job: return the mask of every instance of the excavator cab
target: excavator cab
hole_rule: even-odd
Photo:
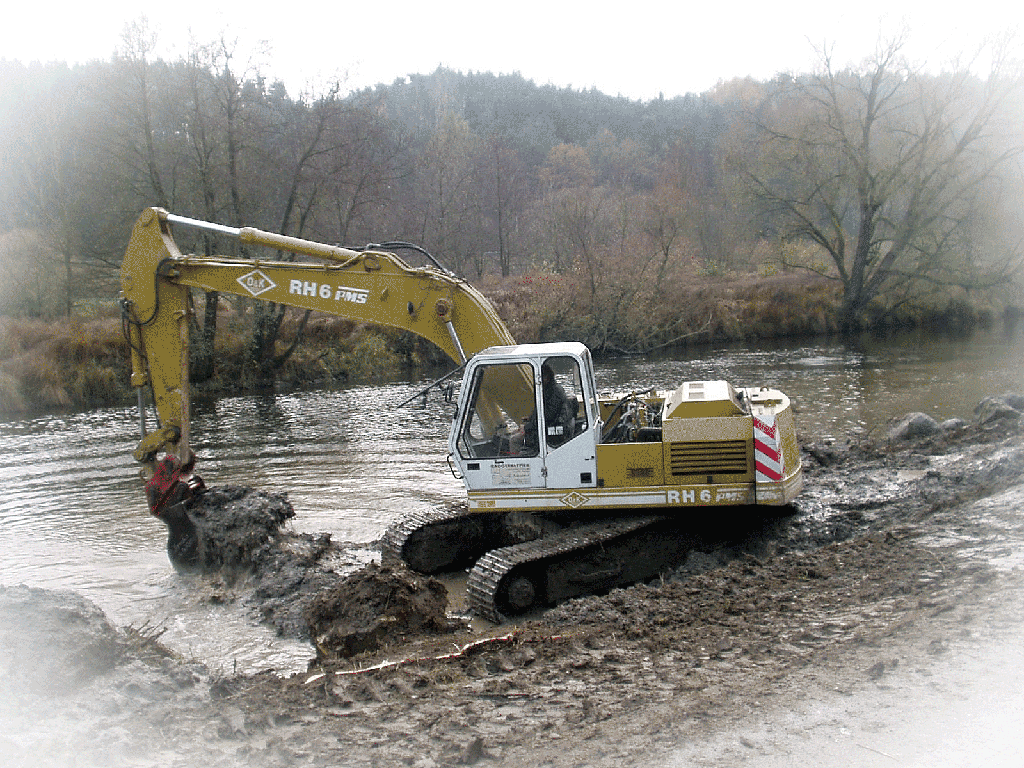
[[[595,484],[599,412],[589,351],[580,343],[562,343],[494,347],[483,351],[470,362],[464,376],[461,401],[449,445],[469,491],[532,488],[573,488]]]

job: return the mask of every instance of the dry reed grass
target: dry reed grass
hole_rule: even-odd
[[[128,351],[117,319],[101,318],[87,321],[69,320],[53,322],[15,318],[0,318],[0,412],[18,412],[116,404],[128,401]]]
[[[640,352],[672,346],[829,334],[837,330],[836,316],[841,297],[837,283],[802,272],[702,275],[696,262],[654,288],[621,269],[602,281],[595,292],[582,273],[556,274],[545,272],[487,281],[480,285],[519,342],[580,340],[598,352]],[[0,413],[11,413],[130,403],[128,351],[118,318],[100,315],[86,319],[52,322],[0,317]],[[411,367],[433,367],[446,362],[438,349],[410,334],[359,324],[344,318],[314,314],[304,328],[303,340],[278,374],[278,386],[289,389],[389,378]],[[255,385],[255,376],[247,367],[251,330],[250,319],[243,312],[225,311],[218,324],[214,378],[200,387],[211,396],[240,393]],[[282,352],[297,334],[302,313],[291,312],[282,326],[277,352]],[[975,317],[967,305],[947,303],[940,318],[947,325]],[[914,315],[919,323],[931,316],[919,306]]]

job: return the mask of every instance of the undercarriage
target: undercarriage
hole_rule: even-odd
[[[467,601],[472,614],[499,623],[526,612],[553,605],[573,597],[604,592],[655,577],[682,562],[693,544],[675,519],[657,515],[625,515],[583,520],[566,517],[551,518],[524,512],[473,512],[463,509],[413,515],[396,524],[386,533],[382,546],[382,561],[403,563],[419,573],[434,574],[471,568],[467,583]]]

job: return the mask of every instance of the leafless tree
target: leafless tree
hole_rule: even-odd
[[[983,81],[965,69],[931,77],[910,67],[903,58],[901,39],[882,47],[869,63],[858,69],[836,70],[828,52],[822,52],[819,73],[782,82],[759,107],[756,123],[760,154],[742,169],[751,187],[784,240],[811,241],[828,256],[816,264],[796,264],[841,282],[843,295],[840,324],[849,330],[861,324],[873,303],[913,300],[935,286],[971,288],[997,284],[1020,262],[1020,251],[1010,254],[982,254],[974,247],[995,182],[1024,148],[1019,132],[1006,132],[1002,111],[1020,91],[1021,80],[998,68]]]

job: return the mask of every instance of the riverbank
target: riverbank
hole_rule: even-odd
[[[897,442],[811,444],[803,453],[806,486],[795,515],[698,547],[677,572],[659,582],[569,602],[519,626],[481,628],[453,635],[408,636],[372,653],[315,665],[306,673],[279,678],[273,671],[241,676],[210,673],[200,661],[176,658],[143,632],[113,628],[96,609],[73,595],[10,586],[0,591],[0,755],[9,766],[224,766],[420,766],[475,765],[764,767],[793,764],[806,754],[822,765],[871,766],[899,763],[953,766],[965,754],[989,757],[985,765],[1015,766],[1015,743],[965,742],[964,737],[991,738],[981,727],[947,739],[915,720],[890,721],[886,713],[920,695],[932,722],[945,722],[946,707],[995,716],[1014,701],[998,697],[1019,682],[1019,670],[998,662],[999,645],[1020,632],[1023,579],[1024,436],[1020,415],[1004,411],[993,420]]]
[[[697,349],[730,343],[820,337],[837,333],[836,316],[840,297],[834,284],[795,273],[765,277],[744,276],[701,280],[667,299],[612,309],[586,311],[567,299],[576,292],[566,279],[549,275],[511,278],[481,286],[517,340],[524,343],[572,339],[586,342],[598,358],[679,349]],[[357,324],[341,318],[314,315],[304,328],[302,341],[279,370],[272,385],[258,381],[248,360],[251,330],[250,316],[222,301],[212,376],[194,383],[194,397],[222,397],[258,391],[270,385],[278,391],[296,391],[414,375],[430,380],[450,370],[450,363],[438,349],[411,334]],[[77,318],[53,321],[0,317],[0,414],[51,412],[133,404],[136,396],[129,386],[130,360],[119,317],[109,310]],[[957,300],[940,307],[924,307],[866,321],[877,333],[919,328],[931,333],[967,333],[1020,322],[1021,312],[1016,308],[975,307]],[[297,313],[283,323],[277,351],[290,347],[300,327]]]

